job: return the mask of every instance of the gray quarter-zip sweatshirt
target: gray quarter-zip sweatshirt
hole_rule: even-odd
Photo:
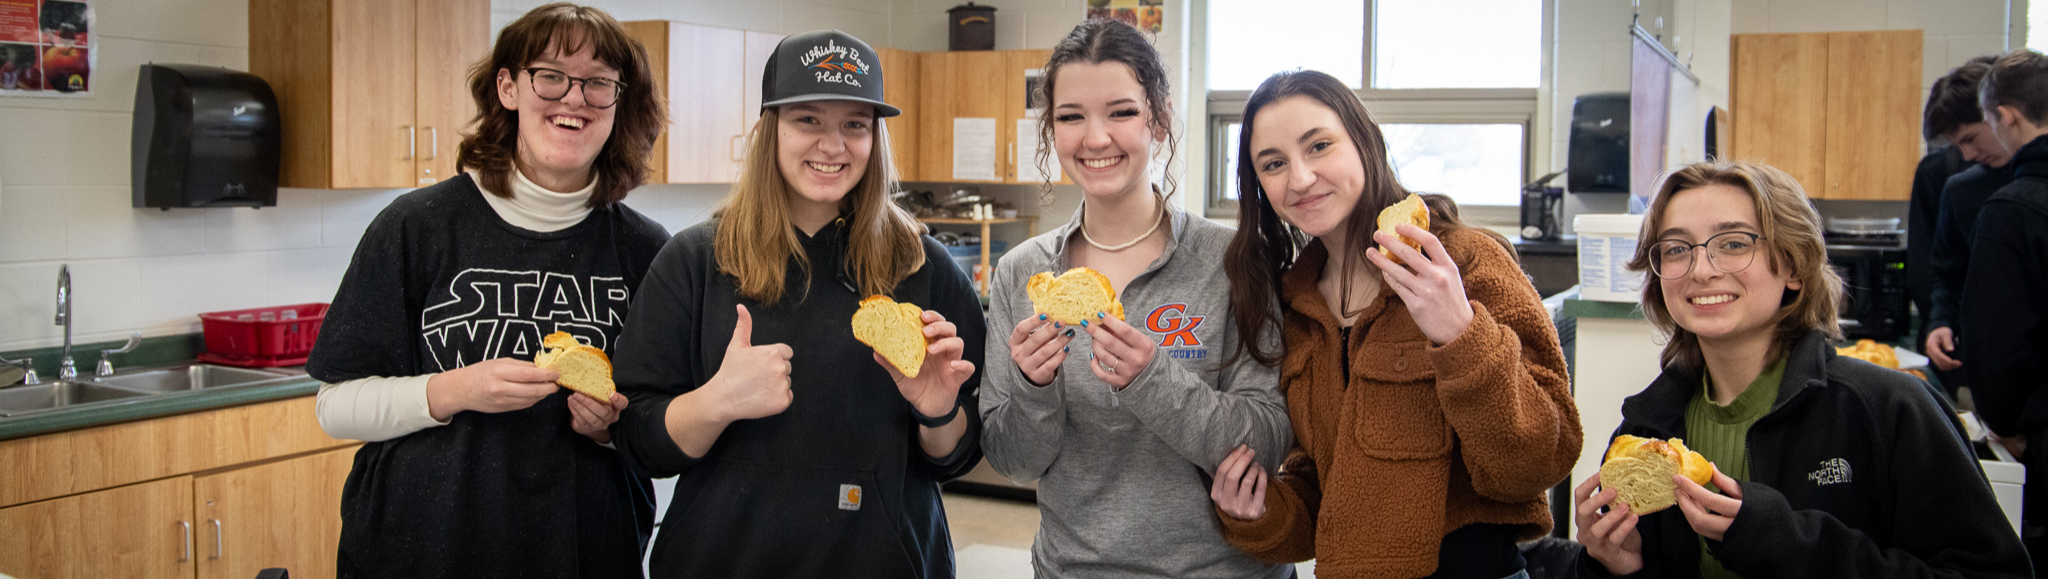
[[[1221,261],[1232,232],[1227,228],[1173,209],[1165,252],[1119,294],[1128,323],[1154,338],[1157,350],[1151,363],[1120,393],[1090,372],[1090,336],[1078,332],[1054,381],[1043,388],[1029,383],[1011,357],[1007,340],[1017,323],[1034,313],[1024,285],[1033,274],[1071,268],[1067,244],[1079,226],[1080,213],[1058,230],[1029,239],[1003,258],[992,276],[987,354],[980,408],[985,423],[982,446],[994,469],[1016,482],[1037,481],[1042,524],[1031,551],[1038,577],[1120,577],[1233,578],[1284,576],[1287,570],[1262,563],[1226,544],[1209,493],[1209,478],[1226,455],[1241,443],[1251,446],[1270,474],[1292,444],[1292,431],[1275,369],[1258,365],[1248,355],[1225,367],[1240,339],[1229,311],[1229,286]],[[1267,350],[1278,350],[1279,332],[1273,331]]]

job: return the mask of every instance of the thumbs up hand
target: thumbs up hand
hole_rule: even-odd
[[[703,388],[711,393],[725,421],[762,418],[778,414],[786,410],[793,400],[790,379],[792,349],[784,344],[751,345],[752,319],[745,305],[737,305],[738,317],[732,337],[719,371]]]

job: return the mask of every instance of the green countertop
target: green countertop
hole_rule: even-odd
[[[227,386],[206,390],[148,395],[124,399],[110,403],[98,403],[13,417],[0,418],[0,440],[9,439],[160,417],[186,413],[317,394],[320,382],[307,376],[299,376],[290,380],[245,386]]]
[[[1631,319],[1640,320],[1645,318],[1636,302],[1611,302],[1576,299],[1568,299],[1563,302],[1561,316],[1582,319]]]
[[[226,386],[203,390],[155,394],[9,417],[0,417],[0,440],[10,439],[303,396],[316,394],[321,383],[301,373],[293,378],[243,386]],[[112,359],[118,370],[164,366],[191,362],[204,348],[202,335],[193,333],[144,338],[135,351],[115,355]],[[43,383],[56,382],[60,347],[0,352],[0,356],[9,359],[34,358],[34,365]],[[85,381],[100,358],[99,350],[120,347],[121,342],[74,344],[72,354]]]

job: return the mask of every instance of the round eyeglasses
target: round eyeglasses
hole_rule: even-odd
[[[622,82],[604,78],[584,78],[572,77],[561,71],[542,67],[528,67],[523,70],[529,73],[536,96],[549,101],[558,101],[566,97],[572,84],[581,83],[584,103],[595,108],[610,108],[616,104],[619,96],[626,85]]]
[[[1717,270],[1723,273],[1732,274],[1743,271],[1753,263],[1761,235],[1739,231],[1729,231],[1712,236],[1702,243],[1696,244],[1688,243],[1682,240],[1670,239],[1659,241],[1651,246],[1650,267],[1657,277],[1664,279],[1677,279],[1688,275],[1696,265],[1694,248],[1707,248],[1708,262]]]

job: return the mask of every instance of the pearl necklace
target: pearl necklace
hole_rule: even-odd
[[[1081,222],[1081,232],[1085,240],[1091,245],[1101,250],[1114,252],[1130,248],[1149,238],[1156,231],[1163,220],[1165,212],[1163,198],[1157,198],[1160,210],[1160,217],[1154,219],[1151,227],[1141,235],[1126,243],[1114,246],[1105,245],[1093,239],[1087,232],[1085,206],[1083,212]]]

